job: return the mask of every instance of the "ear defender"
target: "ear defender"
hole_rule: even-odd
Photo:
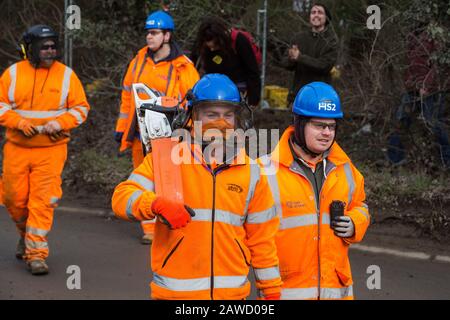
[[[31,33],[25,32],[22,34],[22,38],[19,42],[19,48],[18,48],[20,55],[24,60],[28,59],[27,48],[31,45],[32,39]]]
[[[28,58],[27,55],[26,49],[24,44],[22,42],[20,45],[20,51],[22,58],[22,59],[26,60]]]
[[[192,89],[189,89],[180,103],[181,104],[185,101],[187,101],[187,106],[186,110],[183,110],[174,117],[172,124],[172,129],[174,130],[182,128],[187,128],[187,125],[191,117],[192,111],[193,106],[192,106],[194,99],[195,101],[195,96],[193,93]]]

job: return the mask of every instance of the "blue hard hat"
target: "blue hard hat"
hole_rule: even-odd
[[[159,10],[152,13],[147,17],[145,26],[145,30],[154,29],[158,29],[165,30],[174,31],[175,27],[173,19],[169,14],[163,11]]]
[[[343,118],[343,113],[341,109],[341,105],[339,95],[331,85],[323,82],[312,82],[302,87],[297,94],[293,104],[293,113],[300,116],[322,118]]]
[[[194,103],[198,103],[204,101],[218,101],[227,102],[235,104],[239,104],[241,102],[241,98],[240,93],[237,87],[226,75],[220,74],[206,74],[195,84],[192,90],[194,97]]]

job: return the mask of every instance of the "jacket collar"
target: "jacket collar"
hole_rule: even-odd
[[[239,148],[237,151],[233,148],[225,151],[227,156],[228,156],[224,163],[215,163],[209,159],[208,155],[205,155],[200,144],[192,142],[189,147],[191,154],[191,162],[197,164],[201,164],[206,167],[209,165],[214,169],[216,167],[220,165],[226,164],[228,166],[236,166],[241,165],[248,164],[252,162],[250,158],[246,154],[245,148]],[[187,145],[187,142],[180,142],[183,143]]]
[[[174,44],[175,46],[173,52],[171,46],[171,54],[167,57],[165,59],[161,60],[156,63],[157,64],[165,62],[172,63],[176,69],[177,68],[187,64],[191,62],[182,52],[178,45]],[[141,62],[144,57],[149,59],[154,65],[155,63],[149,54],[149,51],[147,45],[139,50],[137,54],[137,57]]]
[[[326,27],[321,31],[319,32],[313,31],[312,27],[310,31],[313,36],[323,36],[327,34],[329,30],[329,27],[328,26],[324,26]]]
[[[175,42],[171,42],[169,43],[170,47],[170,52],[168,56],[163,59],[162,59],[157,62],[154,61],[154,52],[152,52],[147,46],[147,56],[151,58],[155,64],[157,64],[163,62],[170,62],[174,60],[183,55],[183,53],[181,49],[177,43]]]

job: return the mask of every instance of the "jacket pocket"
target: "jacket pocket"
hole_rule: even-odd
[[[239,241],[239,240],[235,238],[235,242],[236,242],[239,248],[240,252],[241,252],[245,262],[248,265],[246,266],[250,266],[250,259],[249,259],[247,254],[245,252],[243,246]]]
[[[340,268],[336,267],[335,270],[340,283],[342,286],[347,287],[353,284],[351,273],[349,269],[347,268]]]
[[[165,265],[166,265],[169,260],[173,255],[178,248],[182,241],[183,241],[184,237],[185,236],[181,236],[178,240],[173,243],[175,243],[173,247],[170,249],[168,253],[164,259],[162,264],[161,269],[163,269]]]

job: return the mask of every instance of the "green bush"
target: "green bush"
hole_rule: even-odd
[[[127,156],[119,157],[99,153],[96,149],[88,149],[80,152],[75,155],[71,155],[63,174],[63,183],[71,189],[80,190],[84,192],[94,192],[98,194],[110,195],[116,185],[127,178],[133,169],[131,159]]]
[[[393,204],[407,203],[412,201],[426,203],[430,201],[450,201],[450,184],[449,177],[445,175],[433,176],[426,172],[419,170],[415,172],[405,169],[400,168],[396,169],[387,168],[375,170],[373,168],[363,165],[359,168],[365,177],[366,190],[368,201],[378,207],[390,208]]]

